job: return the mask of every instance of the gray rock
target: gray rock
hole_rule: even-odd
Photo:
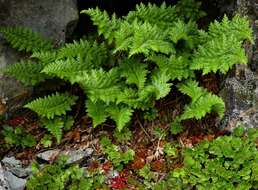
[[[26,185],[27,180],[25,179],[19,178],[14,175],[10,172],[9,171],[5,171],[4,173],[7,181],[9,183],[10,189],[11,190],[24,190]]]
[[[31,95],[32,89],[33,88],[26,87],[21,84],[14,79],[4,76],[0,74],[0,107],[1,107],[0,111],[0,115],[4,115],[7,111],[11,112],[15,110],[19,107],[20,107],[27,97]],[[4,69],[7,65],[14,63],[19,59],[19,55],[16,51],[9,47],[7,43],[0,39],[0,69]]]
[[[11,190],[8,182],[5,175],[5,172],[0,162],[0,190]]]
[[[76,0],[46,0],[42,1],[34,0],[0,0],[1,13],[0,14],[0,26],[24,26],[32,28],[34,31],[39,32],[45,37],[54,39],[58,43],[64,43],[66,36],[70,34],[68,32],[73,30],[78,20],[78,13]]]
[[[20,178],[25,178],[29,176],[32,172],[31,170],[31,166],[29,166],[25,168],[22,165],[21,161],[16,159],[14,158],[16,157],[6,157],[1,161],[6,169],[7,170],[16,176]]]
[[[52,39],[57,46],[65,42],[65,40],[71,33],[74,29],[78,20],[78,13],[76,0],[46,0],[42,1],[34,0],[0,0],[0,26],[23,26],[28,27],[37,32],[41,33],[44,37]],[[14,80],[0,75],[0,115],[14,111],[21,106],[26,99],[31,95],[33,89],[24,87],[23,85]],[[14,63],[21,58],[21,54],[10,48],[9,45],[0,37],[0,69],[4,68],[8,65]]]
[[[63,151],[59,154],[64,155],[68,157],[67,164],[78,163],[85,159],[90,157],[92,154],[94,150],[91,148],[87,148],[85,149],[73,150],[69,150]]]
[[[89,148],[80,148],[82,149],[74,150],[64,150],[62,151],[58,149],[48,150],[44,152],[39,153],[36,157],[42,160],[46,161],[50,163],[60,156],[62,155],[67,156],[68,160],[67,159],[67,164],[78,163],[86,158],[90,157],[92,155],[93,151],[93,149]]]
[[[245,47],[249,62],[248,65],[237,65],[235,69],[228,75],[224,82],[220,95],[224,99],[226,106],[226,112],[225,119],[222,121],[221,126],[224,129],[232,131],[236,127],[238,123],[244,124],[247,128],[251,128],[258,127],[258,71],[258,60],[257,56],[258,48],[258,41],[257,37],[258,33],[257,25],[257,13],[252,10],[257,10],[257,4],[252,2],[254,0],[236,0],[236,12],[242,15],[248,16],[252,24],[254,32],[254,37],[255,45],[246,45]]]
[[[49,150],[42,152],[38,154],[37,153],[37,158],[41,159],[48,162],[51,162],[57,158],[60,153],[60,150],[58,149],[52,149],[54,150]]]
[[[232,131],[235,126],[239,123],[245,124],[248,128],[252,128],[257,127],[258,123],[258,76],[253,72],[246,66],[240,65],[242,66],[237,66],[233,77],[227,77],[224,83],[224,86],[220,93],[220,95],[224,100],[226,107],[226,111],[225,118],[222,123],[222,128]],[[236,74],[239,73],[240,75]]]

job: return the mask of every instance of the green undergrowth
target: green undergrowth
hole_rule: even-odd
[[[172,158],[177,158],[182,157],[183,163],[182,167],[177,167],[161,178],[161,173],[153,170],[149,162],[140,169],[135,171],[138,178],[141,183],[130,180],[126,175],[119,180],[125,179],[126,183],[126,187],[121,189],[132,187],[137,189],[164,190],[168,190],[172,189],[179,190],[195,189],[202,190],[206,189],[219,190],[237,189],[242,190],[256,189],[258,186],[258,129],[250,129],[245,132],[243,128],[236,128],[231,136],[220,136],[212,141],[204,140],[192,148],[182,147],[179,152],[178,146],[168,142],[164,146],[164,159],[168,161]],[[109,189],[114,186],[114,182],[109,183],[115,178],[109,178],[105,175],[110,168],[103,169],[103,167],[96,168],[92,171],[84,170],[76,165],[66,165],[66,159],[61,158],[53,164],[48,164],[39,166],[36,164],[33,165],[33,175],[28,179],[27,187],[29,190],[46,189],[92,189]],[[123,151],[119,150],[118,146],[111,143],[110,139],[104,137],[101,141],[102,148],[115,169],[120,170],[125,166],[133,159],[134,155],[132,150]],[[124,183],[122,180],[120,183]]]
[[[103,137],[100,143],[103,149],[104,154],[107,154],[107,158],[111,161],[115,168],[119,170],[123,169],[123,165],[130,163],[128,162],[134,159],[135,152],[131,149],[128,149],[128,150],[124,152],[120,150],[119,146],[113,144],[109,138],[105,137]]]
[[[100,188],[104,189],[103,188],[103,183],[105,179],[104,175],[99,171],[89,172],[91,171],[86,171],[77,165],[66,165],[66,158],[61,157],[53,164],[48,164],[40,167],[37,163],[34,163],[33,168],[33,173],[30,177],[25,187],[29,190],[47,190],[51,189],[56,190],[67,190],[65,189],[74,190],[92,190]]]
[[[4,126],[2,131],[1,132],[4,137],[5,143],[6,141],[7,146],[11,147],[15,146],[24,148],[28,147],[32,147],[36,145],[36,140],[34,136],[30,134],[27,134],[22,127],[18,127],[14,128],[9,126]]]
[[[243,132],[243,128],[237,128],[232,136],[221,136],[210,142],[205,140],[193,148],[187,148],[182,151],[182,155],[184,159],[184,166],[171,171],[166,180],[163,180],[156,185],[153,189],[157,190],[172,189],[177,189],[179,190],[186,189],[190,190],[194,188],[200,190],[204,190],[208,189],[215,190],[219,190],[236,189],[240,190],[257,189],[258,187],[258,129],[249,129],[246,135]]]

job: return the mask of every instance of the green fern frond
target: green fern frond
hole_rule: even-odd
[[[160,55],[156,56],[153,56],[148,59],[156,63],[161,70],[167,70],[167,72],[169,75],[171,80],[175,80],[176,79],[180,80],[194,77],[194,73],[193,72],[190,68],[191,60],[186,56],[179,56],[177,57],[173,55],[169,57],[168,57]]]
[[[120,105],[121,106],[115,105],[112,106],[112,105],[107,108],[107,111],[112,119],[116,122],[116,124],[117,128],[120,132],[131,119],[133,113],[133,109],[129,107]]]
[[[27,60],[25,61],[21,61],[17,63],[9,65],[6,69],[5,67],[4,74],[5,74],[13,77],[20,81],[26,85],[35,85],[49,78],[49,76],[45,74],[41,73],[41,71],[44,67],[45,66],[41,63],[37,63]]]
[[[58,145],[61,142],[62,134],[63,133],[62,130],[64,126],[64,123],[61,118],[55,118],[53,119],[42,119],[42,123],[43,125],[50,133],[52,135],[56,138]]]
[[[219,38],[216,38],[204,44],[199,46],[198,50],[194,53],[194,55],[191,66],[191,69],[196,70],[202,70],[202,73],[205,74],[212,72],[216,73],[218,71],[224,74],[228,73],[227,72],[233,65],[238,64],[246,64],[247,62],[247,58],[244,50],[241,46],[241,42],[240,42],[233,36],[227,36],[223,35]]]
[[[102,65],[106,64],[108,57],[108,51],[104,43],[100,44],[98,44],[95,42],[91,43],[85,40],[81,40],[78,42],[74,41],[73,43],[66,44],[66,45],[59,50],[58,49],[57,55],[57,59],[60,60],[75,60],[76,58],[76,63],[80,61],[80,67],[81,65],[84,69],[82,70],[90,70],[88,69],[98,68]],[[78,66],[78,64],[74,65],[74,66]]]
[[[106,11],[102,11],[98,8],[94,9],[90,8],[91,9],[81,11],[81,13],[83,13],[88,14],[93,22],[93,24],[97,26],[99,35],[101,35],[101,34],[107,39],[109,43],[112,43],[114,38],[115,38],[115,34],[114,31],[116,31],[119,26],[119,20],[114,13],[110,19],[110,17]]]
[[[129,57],[134,55],[137,54],[141,54],[141,53],[147,56],[154,52],[159,53],[169,54],[170,53],[175,52],[173,45],[166,40],[167,36],[166,32],[165,32],[161,30],[156,26],[150,24],[146,22],[143,24],[138,22],[134,22],[131,26],[133,30],[133,32],[132,36],[126,36],[124,40],[119,39],[119,41],[116,41],[116,46],[115,52],[120,51],[125,49],[124,47],[128,46],[129,52]],[[124,30],[122,27],[122,31],[117,31],[117,33],[121,33],[120,34],[119,38]],[[119,44],[120,40],[123,44]]]
[[[63,46],[65,47],[60,48],[58,51],[58,57],[59,59],[66,58],[73,58],[77,57],[77,56],[82,54],[86,54],[89,49],[90,49],[91,45],[88,41],[80,39],[80,41],[75,41],[72,43],[68,43]]]
[[[196,119],[200,119],[202,118],[209,113],[213,112],[218,113],[219,117],[222,118],[224,114],[225,110],[225,108],[223,100],[219,97],[215,95],[209,94],[207,94],[202,96],[195,102],[193,102],[185,107],[184,112],[180,117],[182,120],[194,118]]]
[[[100,101],[92,102],[91,100],[87,100],[86,103],[86,110],[89,116],[92,118],[93,122],[93,127],[95,127],[105,122],[107,118],[110,115],[107,112],[107,107],[104,102]]]
[[[140,90],[144,85],[146,80],[147,72],[148,74],[147,65],[138,61],[134,59],[127,59],[123,61],[120,66],[120,72],[121,76],[126,78],[127,85],[128,84],[135,84]]]
[[[147,85],[141,90],[139,95],[141,100],[148,99],[154,96],[156,100],[160,99],[168,95],[171,89],[172,84],[167,82],[170,80],[170,77],[166,70],[162,70],[158,69],[154,71],[153,72],[150,84]]]
[[[70,129],[74,122],[73,118],[69,116],[64,116],[66,117],[55,117],[54,119],[50,119],[42,118],[42,123],[43,125],[50,133],[52,135],[56,138],[58,144],[60,143],[62,138],[63,133],[63,129],[64,130]]]
[[[81,57],[82,61],[92,62],[93,65],[93,63],[96,65],[101,65],[103,62],[103,60],[107,59],[107,50],[104,44],[100,44],[100,45],[95,42],[93,43],[91,43],[85,40],[80,40],[79,42],[75,41],[72,43],[67,43],[65,46],[58,50],[58,59],[62,59],[65,58],[69,59],[74,58]]]
[[[198,86],[198,82],[189,80],[184,83],[177,86],[181,92],[186,94],[192,98],[192,100],[190,104],[185,106],[183,114],[179,116],[180,120],[193,119],[191,118],[199,119],[203,118],[206,114],[213,112],[217,113],[220,117],[221,118],[223,117],[225,110],[225,105],[222,99],[219,97],[215,95],[211,94],[202,88]]]
[[[104,123],[106,121],[107,117],[109,117],[115,121],[118,130],[121,131],[126,124],[130,121],[133,111],[133,109],[124,105],[111,104],[107,105],[106,106],[105,102],[101,101],[92,102],[91,100],[87,100],[86,103],[86,110],[89,116],[92,118],[93,122],[93,126],[95,127],[100,124]]]
[[[56,51],[41,51],[39,52],[34,52],[30,57],[38,60],[44,64],[45,65],[56,60],[57,56]]]
[[[126,88],[126,87],[122,89],[120,93],[117,97],[116,105],[117,104],[121,104],[119,103],[127,104],[128,106],[136,108],[137,106],[135,105],[137,101],[138,97],[138,90],[137,90],[134,88]]]
[[[79,75],[85,71],[90,71],[90,69],[93,69],[93,66],[91,62],[83,62],[77,59],[68,59],[64,60],[58,60],[54,62],[50,63],[46,66],[44,68],[41,73],[45,73],[52,76],[56,76],[62,79],[68,80],[72,83],[73,83],[77,82],[75,81],[74,80],[77,75]],[[89,65],[86,64],[88,63]]]
[[[75,77],[75,81],[79,83],[83,89],[90,99],[91,101],[95,102],[99,100],[101,100],[108,104],[111,102],[115,102],[117,98],[121,91],[121,86],[118,82],[120,76],[117,68],[114,68],[107,72],[102,69],[94,70],[94,69],[87,73],[87,72],[82,73],[80,76]]]
[[[151,23],[163,28],[166,28],[172,24],[177,18],[176,10],[175,7],[167,6],[165,2],[160,6],[160,7],[154,4],[148,3],[148,5],[144,5],[143,3],[136,5],[136,10],[134,11],[130,11],[126,17],[125,18],[127,21],[132,22],[136,19],[140,21],[147,22]]]
[[[180,41],[184,41],[186,44],[190,49],[194,49],[197,44],[199,44],[199,35],[197,25],[195,22],[190,21],[187,23],[186,23],[181,20],[177,20],[169,30],[169,37],[172,42],[176,44]]]
[[[125,21],[126,22],[122,22],[121,21],[120,26],[115,33],[115,40],[116,50],[115,48],[114,53],[118,52],[119,51],[129,51],[132,46],[133,40],[134,31],[134,27],[131,26],[138,23],[136,19],[133,24]]]
[[[52,43],[48,40],[46,40],[41,36],[37,33],[33,32],[31,29],[20,27],[0,27],[0,33],[2,33],[7,41],[11,44],[12,47],[20,51],[32,52],[45,51],[53,49],[53,47]]]
[[[81,40],[80,42],[76,42],[69,44],[67,44],[57,52],[57,56],[56,61],[50,63],[44,68],[42,72],[59,77],[59,78],[68,80],[72,83],[77,82],[75,79],[77,75],[79,75],[84,72],[93,69],[98,68],[106,62],[107,58],[107,50],[104,44],[99,45],[96,43],[91,44],[87,41]]]
[[[175,5],[176,12],[179,18],[184,19],[186,21],[193,20],[191,21],[196,21],[201,18],[205,16],[206,16],[206,14],[205,12],[200,10],[201,4],[202,4],[201,2],[197,2],[194,0],[181,0]]]
[[[181,92],[186,95],[191,97],[192,101],[194,102],[200,98],[203,94],[205,92],[204,89],[203,89],[198,86],[198,82],[193,80],[187,80],[187,81],[178,85],[180,92]]]
[[[68,111],[71,110],[71,106],[74,105],[77,99],[77,97],[76,96],[72,96],[65,93],[64,94],[56,93],[55,94],[49,95],[42,98],[39,98],[31,102],[24,106],[26,108],[28,108],[37,113],[38,113],[38,115],[42,117],[46,117],[48,119],[52,119],[56,116],[60,116],[65,114],[67,110]]]
[[[209,38],[210,39],[218,38],[219,37],[223,35],[227,36],[228,37],[233,35],[238,41],[248,40],[249,42],[253,42],[253,37],[252,30],[250,26],[249,19],[248,21],[247,17],[242,17],[238,15],[234,16],[232,20],[229,20],[227,16],[225,15],[222,20],[221,22],[215,21],[215,22],[210,24],[208,32]]]

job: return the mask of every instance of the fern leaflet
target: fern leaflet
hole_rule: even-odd
[[[86,110],[89,116],[92,118],[93,122],[93,127],[95,127],[105,122],[107,118],[110,115],[107,112],[107,107],[104,102],[100,101],[92,102],[91,100],[87,100],[86,103]]]
[[[129,107],[125,106],[118,106],[112,105],[114,106],[110,106],[107,108],[107,112],[111,115],[110,116],[116,123],[117,128],[120,132],[126,124],[131,120],[131,118],[133,111],[134,110]]]
[[[223,100],[219,97],[215,95],[209,93],[205,90],[200,87],[198,87],[198,83],[195,81],[189,80],[184,83],[179,85],[178,86],[180,91],[188,95],[192,98],[192,100],[190,104],[185,106],[184,113],[179,117],[181,121],[182,120],[190,119],[192,118],[199,119],[203,118],[206,114],[213,112],[217,112],[220,117],[223,117],[225,110],[225,106]]]
[[[25,61],[21,61],[17,63],[10,65],[4,70],[4,74],[6,74],[15,78],[20,81],[26,85],[35,85],[49,78],[50,77],[43,73],[41,73],[41,71],[44,67],[42,63],[36,63],[29,60]]]
[[[191,65],[191,69],[196,70],[202,70],[202,73],[205,74],[212,72],[216,73],[218,71],[224,74],[234,65],[239,63],[244,64],[248,63],[247,62],[247,58],[244,50],[241,46],[241,42],[238,41],[234,36],[230,36],[228,37],[224,35],[223,34],[220,38],[216,38],[200,46],[199,47],[197,51],[195,53],[193,58],[193,62]]]
[[[119,21],[114,13],[111,19],[106,11],[102,11],[98,8],[95,9],[90,9],[81,11],[81,13],[83,13],[88,14],[91,18],[93,22],[93,24],[97,26],[98,28],[99,35],[101,35],[101,34],[107,39],[109,43],[113,42],[115,35],[114,31],[116,31],[119,26]]]
[[[144,84],[145,84],[146,78],[148,72],[147,69],[147,65],[143,63],[138,62],[137,60],[131,59],[127,59],[123,61],[120,66],[120,70],[121,76],[126,78],[127,85],[128,84],[135,84],[139,89],[143,88]]]
[[[166,3],[164,3],[159,7],[150,3],[147,4],[149,5],[145,5],[142,3],[138,4],[140,5],[136,5],[136,10],[134,11],[130,11],[126,17],[125,18],[127,21],[132,22],[137,19],[138,20],[140,20],[144,22],[148,22],[152,24],[158,25],[159,27],[166,28],[169,26],[171,26],[174,21],[177,20],[177,15],[175,7],[167,6]]]
[[[48,119],[52,119],[56,116],[60,116],[66,114],[66,110],[67,111],[71,110],[71,106],[74,105],[77,98],[76,96],[72,96],[65,93],[64,94],[56,93],[55,94],[49,95],[45,97],[41,98],[39,98],[31,102],[24,106],[26,108],[28,108],[36,112],[39,116],[44,117],[45,117]]]
[[[45,51],[53,49],[53,47],[52,43],[48,40],[46,40],[37,33],[33,32],[31,29],[20,27],[1,27],[0,29],[0,33],[2,33],[6,39],[11,45],[14,48],[19,50],[20,51],[32,52]]]

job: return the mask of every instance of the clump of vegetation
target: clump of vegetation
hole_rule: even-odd
[[[108,117],[114,120],[119,131],[123,129],[131,119],[135,110],[149,111],[154,109],[155,101],[165,97],[169,94],[173,85],[181,92],[191,98],[191,102],[185,105],[184,111],[172,124],[172,133],[174,126],[180,126],[181,121],[189,119],[200,119],[209,113],[215,112],[222,118],[225,108],[222,99],[199,86],[195,71],[200,71],[203,75],[218,72],[224,74],[234,65],[239,63],[246,64],[247,60],[242,44],[244,40],[252,41],[252,33],[247,19],[237,15],[231,21],[226,15],[221,22],[216,21],[210,24],[207,31],[198,28],[197,20],[206,14],[199,9],[201,4],[190,0],[183,0],[174,6],[167,6],[164,2],[161,6],[138,4],[135,11],[131,11],[125,16],[119,19],[115,14],[110,17],[106,11],[102,11],[98,8],[85,10],[81,12],[90,16],[93,22],[98,28],[98,34],[103,37],[103,43],[90,40],[82,40],[69,43],[58,49],[54,48],[53,44],[28,29],[20,28],[0,28],[0,31],[13,47],[23,51],[32,52],[31,58],[9,66],[4,73],[15,77],[26,85],[36,85],[48,79],[57,77],[73,84],[78,83],[86,96],[85,104],[88,115],[92,118],[94,127],[104,123]],[[49,124],[56,124],[55,120],[66,114],[76,102],[78,98],[73,94],[57,92],[48,96],[39,98],[29,103],[25,107],[35,111],[45,121],[43,125],[60,141],[62,130],[61,124],[55,132]]]
[[[4,126],[2,132],[3,137],[4,135],[4,139],[8,146],[15,146],[24,148],[28,147],[32,147],[36,145],[36,141],[34,137],[30,134],[27,134],[23,128],[21,127],[15,127],[15,128],[8,126]]]
[[[122,169],[124,164],[126,164],[130,161],[133,160],[135,153],[132,149],[128,149],[128,150],[124,152],[120,150],[118,146],[113,144],[112,143],[110,139],[106,137],[103,137],[100,142],[103,149],[103,152],[108,155],[107,156],[110,161],[112,161],[112,164],[119,170],[121,170]]]
[[[256,189],[258,186],[258,158],[257,149],[258,131],[255,129],[250,129],[247,135],[242,134],[240,135],[239,131],[243,131],[243,129],[237,129],[236,135],[228,136],[222,136],[210,142],[206,140],[202,142],[193,148],[188,148],[183,151],[184,163],[184,167],[176,169],[170,173],[166,181],[161,182],[153,189],[188,189],[197,188],[198,190],[207,189],[248,189]]]
[[[93,190],[98,188],[103,187],[103,183],[105,178],[100,171],[90,172],[88,171],[87,173],[77,165],[66,165],[66,159],[61,157],[53,164],[47,164],[43,166],[39,167],[35,162],[33,168],[33,175],[29,179],[26,186],[27,190],[46,190],[50,189],[63,190],[67,189],[72,190]]]

